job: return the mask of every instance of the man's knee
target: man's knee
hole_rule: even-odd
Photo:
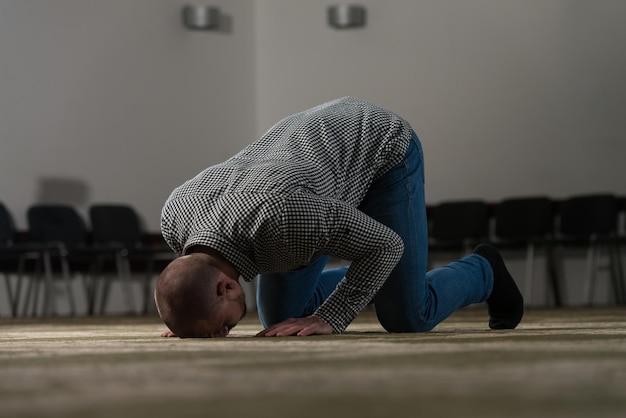
[[[420,318],[409,318],[404,316],[390,315],[384,315],[378,314],[378,318],[380,323],[387,332],[396,333],[415,333],[428,332],[435,328],[437,324],[431,321],[426,321]]]

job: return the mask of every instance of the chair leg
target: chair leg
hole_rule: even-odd
[[[19,300],[19,295],[14,295],[13,288],[11,284],[11,279],[10,275],[6,273],[2,273],[4,276],[6,288],[7,296],[9,300],[9,307],[10,313],[13,318],[17,317],[17,300]],[[19,275],[16,283],[16,287],[18,287],[19,281]]]
[[[39,280],[39,276],[33,276],[31,277],[30,277],[28,285],[26,289],[26,293],[24,297],[24,303],[22,311],[22,316],[27,316],[28,308],[29,303],[30,305],[30,301],[34,284],[32,283],[36,280]]]
[[[131,280],[131,274],[130,263],[127,254],[118,253],[116,256],[118,274],[124,295],[125,299],[126,306],[128,313],[136,313],[130,280]]]
[[[62,273],[68,299],[69,306],[71,315],[75,315],[76,310],[75,307],[75,303],[73,293],[71,286],[71,275],[69,267],[69,262],[66,257],[62,257],[61,260]]]
[[[39,311],[38,306],[39,308],[40,291],[40,287],[43,283],[44,289],[44,299],[46,296],[45,293],[47,284],[42,282],[47,279],[39,277],[32,281],[33,288],[33,292],[32,297],[33,297],[32,306],[31,316],[36,317]],[[41,312],[42,315],[45,314],[46,309],[45,303],[45,299],[44,300],[44,306]]]
[[[555,248],[551,245],[546,246],[546,256],[547,260],[546,264],[548,277],[550,282],[555,304],[558,307],[562,307],[564,302],[562,296],[564,290],[561,285],[562,281],[560,279],[563,270],[560,266],[562,258],[555,253]]]
[[[10,282],[10,278],[8,274],[4,272],[0,273],[3,275],[5,282],[7,294],[7,296],[9,300],[9,305],[11,313],[11,314],[14,318],[15,316],[12,309],[14,304],[13,299],[13,294],[12,287]]]
[[[583,300],[586,305],[591,305],[593,298],[594,289],[595,283],[595,277],[593,264],[595,259],[595,248],[591,243],[587,250],[585,269],[585,282],[583,286]]]
[[[51,258],[50,254],[47,250],[43,255],[44,269],[44,275],[45,285],[44,294],[45,292],[44,301],[43,314],[45,315],[56,314],[56,303],[53,292],[53,274],[52,269]],[[38,292],[35,292],[34,309],[36,308],[37,304],[37,296]]]
[[[42,267],[43,253],[36,260],[34,274],[29,276],[29,281],[24,298],[22,312],[22,316],[28,316],[28,307],[31,301],[31,297],[33,293],[33,288],[37,286],[39,282],[42,278]],[[18,276],[19,280],[17,287],[16,293],[21,294],[21,290],[22,282],[24,279],[24,275]],[[19,301],[18,300],[15,308],[18,312]],[[33,308],[33,316],[35,315],[34,313],[36,306],[36,301],[35,304],[35,308]]]
[[[596,241],[597,242],[591,242],[587,254],[587,264],[586,273],[587,281],[585,287],[585,295],[587,298],[587,304],[592,306],[595,293],[595,288],[597,273],[600,267],[600,259],[602,251],[602,244]]]
[[[110,290],[110,280],[109,280],[105,278],[103,281],[102,290],[100,299],[100,303],[99,314],[104,314],[108,300],[108,298]]]
[[[152,257],[150,257],[147,262],[146,269],[146,275],[144,280],[143,293],[143,306],[142,311],[143,315],[147,315],[149,308],[149,302],[151,299],[151,293],[152,285],[151,287],[152,278],[153,274],[154,262]]]
[[[529,242],[527,246],[526,256],[525,287],[525,304],[530,305],[531,303],[533,286],[534,270],[535,246],[533,242]]]
[[[15,290],[13,297],[14,301],[11,307],[13,316],[17,316],[19,309],[19,302],[21,297],[21,293],[22,283],[24,279],[25,263],[26,257],[20,257],[18,266],[17,279]],[[40,271],[41,265],[39,256],[38,258],[37,256],[36,261],[35,273],[38,275]]]
[[[10,276],[6,273],[4,274],[7,293],[9,299],[10,305],[10,309],[12,317],[17,317],[19,309],[19,302],[21,295],[21,287],[24,274],[25,267],[24,266],[26,258],[25,256],[18,257],[18,267],[16,272],[16,276],[15,289],[13,289]]]
[[[626,293],[621,255],[620,249],[618,243],[609,243],[609,258],[611,277],[613,287],[613,291],[617,305],[621,306],[626,305]]]
[[[103,261],[102,257],[98,256],[95,261],[90,264],[90,268],[89,279],[86,281],[85,286],[87,301],[87,314],[91,316],[95,314],[95,308],[97,297],[98,291],[98,283],[101,278],[103,267]]]

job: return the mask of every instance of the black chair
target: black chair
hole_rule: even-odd
[[[615,302],[620,305],[626,304],[626,295],[617,236],[618,230],[618,220],[620,207],[618,199],[613,194],[596,194],[570,197],[563,202],[559,210],[560,220],[557,241],[562,247],[571,246],[587,248],[586,282],[583,291],[583,296],[589,304],[593,302],[596,274],[600,267],[600,259],[604,249],[608,258],[608,265]]]
[[[129,283],[132,276],[131,266],[138,263],[142,263],[144,267],[143,292],[143,300],[142,313],[147,314],[151,299],[151,284],[155,261],[159,259],[170,259],[174,258],[174,253],[164,242],[160,245],[150,246],[144,244],[143,234],[140,220],[135,210],[130,205],[110,204],[98,204],[91,207],[89,211],[94,244],[103,247],[109,246],[122,250],[116,253],[119,277],[120,281],[129,289]],[[105,281],[100,304],[100,312],[104,312],[105,307],[108,297],[110,281]]]
[[[11,314],[15,318],[18,314],[22,283],[26,272],[28,262],[33,261],[33,271],[38,279],[41,274],[41,262],[45,252],[51,250],[47,245],[37,245],[33,243],[18,242],[17,235],[12,216],[4,204],[0,202],[0,263],[1,271],[4,276]],[[16,274],[15,288],[13,288],[12,282],[10,274]]]
[[[542,247],[546,250],[547,258],[548,275],[556,306],[562,306],[560,287],[557,276],[552,268],[552,253],[551,240],[553,236],[555,219],[554,204],[552,200],[543,196],[531,196],[505,199],[498,203],[495,209],[495,219],[493,244],[502,249],[522,249],[526,252],[525,300],[526,304],[531,304],[532,288],[534,277],[534,264],[537,247]]]
[[[431,208],[429,212],[429,252],[448,252],[469,253],[476,244],[487,240],[489,225],[489,207],[485,202],[478,200],[469,200],[465,201],[452,201],[439,204]]]
[[[64,282],[70,311],[73,315],[76,311],[74,295],[71,288],[72,269],[82,271],[86,291],[89,298],[90,288],[89,281],[85,279],[89,276],[94,258],[101,251],[88,245],[88,233],[85,223],[77,211],[72,207],[68,205],[38,204],[30,207],[27,213],[30,240],[41,245],[46,245],[53,250],[47,252],[44,258],[45,271],[53,272],[52,262],[59,262],[61,277]],[[44,308],[44,314],[56,314],[56,303],[52,293],[53,277],[50,273],[46,279],[46,294]],[[35,289],[33,312],[37,309],[37,289]],[[31,295],[30,285],[27,294],[27,299],[26,309]]]

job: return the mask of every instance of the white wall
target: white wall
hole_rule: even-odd
[[[367,9],[368,24],[364,29],[337,31],[325,25],[325,7],[335,1],[287,0],[263,0],[257,11],[258,97],[259,125],[267,127],[280,116],[339,95],[352,95],[384,105],[400,113],[413,124],[424,145],[426,164],[427,200],[432,203],[447,199],[476,197],[494,200],[513,195],[544,194],[555,197],[598,191],[626,194],[626,171],[623,167],[626,154],[626,2],[619,0],[411,0],[359,0]]]
[[[130,202],[141,212],[148,230],[157,232],[160,208],[171,189],[204,167],[219,162],[254,139],[283,116],[341,95],[352,95],[394,109],[411,122],[422,139],[426,154],[427,198],[430,203],[457,198],[479,197],[494,200],[513,195],[541,193],[556,197],[596,191],[626,192],[623,158],[626,153],[626,77],[626,28],[621,19],[626,13],[626,2],[619,0],[361,0],[369,16],[365,29],[335,30],[326,25],[326,8],[332,0],[214,0],[228,19],[219,32],[196,33],[185,30],[180,23],[180,10],[185,0],[0,0],[0,198],[12,210],[20,228],[25,228],[25,210],[32,202],[65,201],[85,210],[91,202]]]
[[[0,0],[0,199],[10,208],[20,229],[26,229],[26,207],[38,202],[70,203],[85,211],[94,202],[128,202],[138,209],[149,231],[158,232],[161,206],[172,189],[207,166],[219,162],[245,146],[283,116],[340,96],[351,95],[391,108],[410,120],[423,142],[426,158],[427,199],[430,204],[449,199],[482,198],[495,201],[508,196],[544,194],[557,198],[602,190],[626,196],[626,116],[626,1],[617,0],[357,0],[367,8],[367,27],[353,30],[334,30],[326,24],[326,7],[335,0],[214,0],[198,3],[217,5],[226,17],[218,32],[194,33],[181,27],[180,12],[185,0]]]
[[[214,0],[226,17],[221,31],[205,33],[190,32],[182,27],[180,15],[184,0],[0,0],[0,198],[11,210],[20,229],[26,228],[25,211],[30,204],[43,201],[73,204],[84,212],[92,202],[123,202],[133,204],[142,215],[148,230],[157,232],[162,204],[173,188],[208,165],[217,163],[246,145],[255,136],[254,81],[254,17],[250,1]]]

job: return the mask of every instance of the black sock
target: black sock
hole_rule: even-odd
[[[494,281],[492,293],[487,300],[488,311],[490,316],[489,325],[491,329],[512,329],[516,327],[522,319],[524,307],[523,298],[514,280],[508,271],[498,250],[492,246],[487,244],[481,244],[474,249],[474,253],[481,255],[490,263],[493,271]]]

